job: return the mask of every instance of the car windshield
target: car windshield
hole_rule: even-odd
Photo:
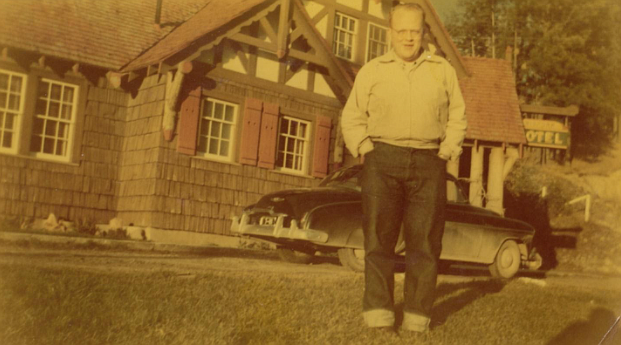
[[[361,172],[361,166],[354,166],[352,167],[338,170],[324,178],[319,185],[321,187],[339,187],[360,190],[360,184],[359,179]]]

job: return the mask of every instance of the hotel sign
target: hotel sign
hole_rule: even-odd
[[[567,149],[570,142],[570,134],[568,128],[561,123],[549,120],[529,119],[523,119],[526,137],[529,146],[563,149]]]

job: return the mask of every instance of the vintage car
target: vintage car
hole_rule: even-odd
[[[281,258],[289,262],[309,263],[315,253],[337,253],[341,264],[356,271],[364,271],[364,242],[362,228],[362,211],[359,178],[362,172],[362,165],[358,165],[338,170],[327,177],[315,188],[285,190],[265,195],[255,204],[245,208],[241,217],[233,217],[231,231],[240,235],[268,241],[276,244]],[[503,217],[493,211],[469,205],[462,191],[464,182],[448,174],[447,183],[448,198],[445,231],[442,243],[441,264],[463,262],[488,265],[492,276],[506,278],[514,276],[520,268],[538,269],[543,262],[532,246],[535,229],[525,222]],[[396,249],[396,255],[404,255],[405,245],[400,236]]]

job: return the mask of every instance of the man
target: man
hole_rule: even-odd
[[[394,251],[402,223],[406,248],[406,267],[404,289],[404,314],[402,327],[407,330],[422,332],[428,330],[436,286],[438,262],[443,234],[446,197],[446,160],[458,160],[466,130],[465,107],[454,69],[446,60],[422,49],[425,13],[417,4],[402,4],[394,7],[389,18],[393,50],[367,63],[359,72],[342,116],[342,129],[346,145],[354,157],[365,156],[362,181],[365,246],[365,289],[363,301],[363,317],[368,326],[394,332]]]

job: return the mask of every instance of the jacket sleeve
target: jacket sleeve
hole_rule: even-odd
[[[459,85],[456,73],[453,67],[447,64],[446,73],[447,90],[449,99],[448,119],[446,125],[445,136],[440,145],[439,154],[443,156],[450,157],[450,161],[457,161],[462,152],[462,145],[466,134],[467,124],[465,113],[465,103]]]
[[[359,149],[361,144],[368,138],[367,128],[368,118],[367,108],[368,106],[371,82],[370,67],[366,64],[358,73],[355,80],[353,88],[342,112],[341,127],[346,146],[354,157],[358,157],[361,153]]]

